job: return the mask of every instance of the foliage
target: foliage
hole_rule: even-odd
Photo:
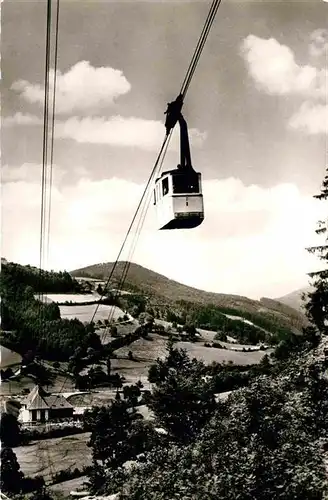
[[[321,260],[325,262],[325,269],[310,273],[310,277],[313,278],[314,291],[310,292],[308,296],[309,299],[305,306],[309,320],[315,325],[319,331],[326,335],[328,334],[328,220],[325,221],[319,221],[316,231],[317,234],[322,235],[324,240],[322,244],[308,248],[309,252],[317,256]],[[317,195],[314,196],[314,198],[327,202],[328,198],[328,167],[326,170],[326,175],[323,181],[321,192]]]
[[[138,320],[140,325],[141,325],[145,324],[151,326],[154,324],[154,316],[150,314],[147,312],[141,312],[143,313],[139,314]]]
[[[108,475],[103,488],[106,493],[121,492],[123,499],[135,500],[139,498],[160,500],[185,498],[190,499],[199,498],[229,500],[239,499],[246,500],[274,498],[284,500],[320,499],[328,492],[323,453],[319,439],[327,425],[322,418],[320,426],[311,416],[314,406],[309,404],[310,393],[313,402],[327,400],[327,382],[321,381],[323,392],[313,388],[311,380],[312,363],[302,367],[303,385],[302,392],[297,389],[297,364],[292,366],[292,377],[288,378],[284,372],[283,377],[273,378],[260,377],[249,388],[241,390],[230,396],[226,403],[218,404],[211,417],[198,433],[195,439],[186,445],[167,442],[165,447],[154,447],[129,471],[120,471]],[[327,407],[324,414],[327,418]]]
[[[138,317],[145,312],[146,308],[146,299],[143,294],[138,293],[134,294],[132,293],[122,295],[119,299],[119,305],[122,309],[127,311],[134,317]]]
[[[25,266],[9,262],[1,265],[1,278],[2,284],[6,286],[6,288],[11,290],[18,284],[24,289],[28,288],[36,293],[40,292],[45,293],[77,293],[81,292],[81,285],[67,272],[58,272],[41,270],[35,267],[28,265]]]
[[[83,476],[88,473],[89,473],[90,469],[90,467],[83,467],[81,470],[77,468],[72,469],[68,469],[62,470],[56,473],[53,478],[52,484],[55,484],[70,480],[76,478]]]
[[[9,447],[11,448],[19,445],[21,440],[20,431],[20,425],[15,416],[11,414],[3,412],[1,415],[0,430],[0,437],[2,446]]]
[[[37,429],[39,428],[31,429],[26,429],[22,430],[21,435],[21,440],[23,444],[25,444],[31,441],[50,439],[79,434],[85,432],[82,427],[83,426],[73,425],[69,425],[58,427],[46,429]]]
[[[92,449],[92,454],[95,464],[100,462],[108,469],[114,470],[121,466],[128,460],[132,460],[138,455],[152,448],[152,446],[158,442],[158,437],[150,424],[136,418],[136,413],[129,410],[127,402],[120,400],[114,400],[109,407],[96,407],[84,413],[84,427],[86,431],[92,430],[89,445]]]
[[[128,406],[133,407],[137,406],[138,402],[138,400],[141,395],[140,387],[136,384],[134,385],[125,385],[123,388],[123,394]]]
[[[24,476],[20,469],[16,456],[12,449],[8,447],[1,447],[1,474],[0,479],[1,491],[9,493],[15,493],[19,492],[22,486],[22,481]]]
[[[170,343],[167,358],[163,361],[159,359],[149,374],[149,381],[155,383],[148,404],[162,426],[178,441],[186,442],[194,438],[210,417],[215,407],[214,395],[212,385],[202,375],[205,369],[204,364],[195,359],[190,360],[185,350],[174,349]]]
[[[43,358],[60,361],[66,361],[81,345],[85,350],[89,345],[89,341],[93,346],[97,341],[92,324],[84,326],[78,319],[61,319],[58,305],[54,303],[47,304],[35,299],[34,294],[39,291],[46,292],[75,292],[78,288],[78,283],[70,277],[69,273],[52,273],[44,272],[40,274],[35,268],[10,263],[2,266],[1,273],[1,291],[2,301],[1,308],[3,329],[9,331],[3,340],[4,344],[23,354],[32,350],[32,356],[36,353]]]

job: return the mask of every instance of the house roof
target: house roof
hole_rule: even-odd
[[[0,367],[1,369],[5,369],[10,367],[15,366],[20,364],[22,360],[22,356],[18,353],[9,349],[2,345],[0,347]]]
[[[62,395],[51,395],[47,393],[43,388],[38,385],[36,385],[25,400],[26,409],[30,410],[53,409],[74,408]]]

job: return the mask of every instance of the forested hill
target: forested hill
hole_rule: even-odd
[[[61,293],[77,293],[81,292],[81,285],[67,272],[58,272],[41,270],[35,267],[28,265],[24,266],[13,262],[2,262],[1,267],[1,283],[3,288],[5,285],[7,290],[12,285],[22,287],[31,287],[34,292]]]
[[[236,295],[206,292],[177,282],[132,262],[125,282],[124,289],[146,295],[152,306],[161,305],[181,305],[185,302],[199,305],[214,306],[221,309],[228,314],[236,314],[252,321],[254,315],[270,318],[274,321],[280,322],[283,326],[301,331],[303,327],[307,325],[307,319],[301,312],[271,299],[263,298],[259,301]],[[98,264],[71,271],[72,276],[107,280],[112,270],[114,264],[110,262]],[[124,262],[119,262],[114,272],[112,280],[112,287],[116,286],[122,274]]]
[[[13,263],[2,263],[1,270],[1,330],[6,333],[1,335],[1,343],[7,347],[23,354],[31,350],[38,353],[43,359],[66,360],[81,346],[89,346],[92,341],[93,329],[92,325],[85,326],[78,320],[61,319],[58,305],[54,302],[49,304],[41,303],[35,299],[35,293],[39,292],[60,293],[73,293],[81,291],[79,283],[67,273],[44,272],[40,273],[38,269],[30,266],[24,266]]]

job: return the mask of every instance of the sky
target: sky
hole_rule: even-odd
[[[210,291],[243,295],[253,298],[281,296],[308,284],[307,272],[320,268],[320,264],[304,250],[319,241],[315,234],[316,220],[327,216],[327,207],[313,198],[320,190],[327,162],[328,110],[328,4],[322,0],[223,0],[187,93],[183,109],[189,128],[193,166],[202,173],[205,219],[197,229],[182,231],[158,231],[154,206],[150,204],[145,223],[133,254],[130,239],[121,256],[188,285]],[[164,138],[164,113],[168,102],[176,99],[210,6],[208,1],[160,1],[60,0],[53,176],[49,245],[44,260],[48,269],[67,270],[116,259]],[[2,256],[9,260],[39,266],[41,181],[43,132],[46,0],[3,0],[2,5],[1,89],[2,93],[1,159],[2,163]],[[178,133],[176,129],[163,165],[164,170],[175,168],[179,161]]]

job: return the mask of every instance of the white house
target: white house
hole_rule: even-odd
[[[22,407],[20,411],[19,420],[25,423],[43,423],[49,421],[72,418],[73,416],[74,407],[61,395],[52,395],[47,393],[44,389],[37,385],[36,385],[22,404]]]

